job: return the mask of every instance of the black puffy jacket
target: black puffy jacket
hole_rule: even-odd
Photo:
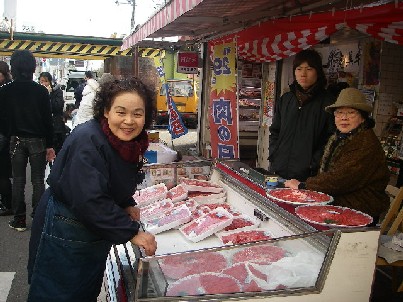
[[[275,104],[273,121],[270,127],[269,148],[270,171],[277,174],[283,178],[288,179],[296,178],[300,181],[305,181],[310,176],[316,175],[325,144],[330,136],[335,130],[334,120],[333,116],[325,111],[325,107],[334,103],[335,97],[324,89],[318,89],[312,99],[300,106],[296,95],[291,86],[292,91],[285,93]]]

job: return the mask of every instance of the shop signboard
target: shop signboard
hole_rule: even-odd
[[[197,74],[198,72],[198,53],[196,52],[178,52],[177,59],[177,73],[193,74]]]
[[[211,138],[211,156],[214,158],[224,158],[229,159],[234,158],[238,158],[239,151],[238,136],[238,122],[236,88],[236,70],[235,66],[236,54],[236,49],[234,41],[222,42],[215,43],[211,42],[210,47],[213,66],[213,70],[211,82],[211,89],[209,107],[208,106],[209,114],[208,113]]]

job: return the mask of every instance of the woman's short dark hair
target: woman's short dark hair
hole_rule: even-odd
[[[293,62],[293,67],[294,77],[295,79],[295,72],[296,68],[305,62],[311,67],[315,69],[317,73],[318,78],[317,79],[317,83],[324,88],[326,86],[327,80],[323,69],[321,56],[316,50],[312,49],[306,49],[296,54],[296,55]]]
[[[104,115],[105,110],[109,111],[115,98],[119,95],[126,92],[135,92],[141,97],[144,102],[145,106],[145,128],[149,128],[151,126],[154,112],[154,107],[155,91],[146,85],[139,79],[135,77],[120,80],[116,79],[111,79],[101,84],[94,101],[94,118],[99,121]]]
[[[91,71],[85,71],[85,77],[90,78],[88,79],[93,78],[93,75]]]
[[[48,72],[42,72],[41,74],[40,72],[39,78],[43,77],[47,79],[49,82],[50,83],[52,83],[52,75]]]
[[[14,79],[31,79],[31,81],[33,77],[33,73],[35,72],[36,65],[36,61],[33,55],[30,51],[26,50],[16,50],[12,55],[10,61],[11,69],[11,73]]]

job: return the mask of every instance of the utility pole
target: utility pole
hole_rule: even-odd
[[[135,2],[136,2],[135,0],[131,0],[132,8],[131,24],[131,32],[133,32],[135,28],[135,6],[136,6]]]

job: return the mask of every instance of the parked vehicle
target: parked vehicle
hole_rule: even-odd
[[[184,124],[189,128],[197,128],[197,120],[198,99],[195,85],[193,81],[189,80],[167,80],[168,88],[178,110],[181,114]],[[157,94],[157,108],[156,125],[164,125],[168,124],[168,117],[166,97],[166,92],[165,85],[163,85],[159,88],[159,92]]]

